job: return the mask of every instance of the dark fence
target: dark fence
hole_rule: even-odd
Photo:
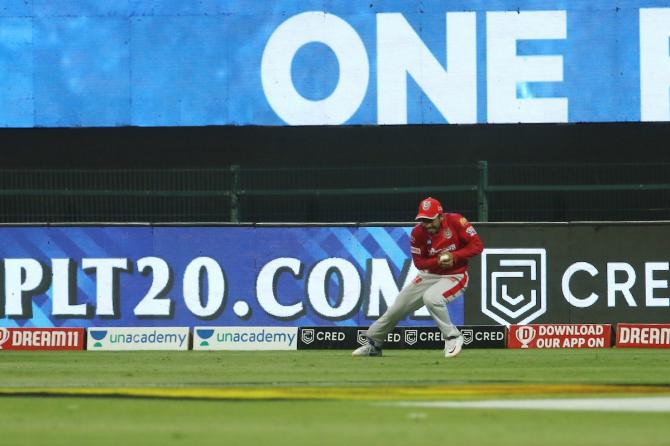
[[[5,223],[52,222],[341,222],[410,221],[420,200],[429,195],[439,198],[448,210],[461,213],[475,221],[549,221],[670,220],[670,163],[580,164],[491,164],[481,161],[477,164],[376,167],[242,168],[182,169],[0,169],[0,221]]]

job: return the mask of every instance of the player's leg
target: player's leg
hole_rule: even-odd
[[[382,316],[370,326],[366,333],[368,344],[358,348],[351,354],[355,356],[381,356],[381,350],[385,339],[389,332],[394,329],[398,322],[409,314],[417,310],[423,305],[423,301],[422,297],[426,290],[431,287],[437,278],[424,277],[424,275],[419,274],[416,279],[401,290],[394,302]]]
[[[445,276],[426,290],[423,296],[423,302],[436,322],[445,339],[445,357],[455,356],[460,352],[463,343],[463,339],[456,325],[452,323],[447,307],[448,303],[463,295],[467,286],[468,277],[466,273],[454,275]]]

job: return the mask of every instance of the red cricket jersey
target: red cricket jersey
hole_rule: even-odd
[[[464,216],[454,213],[443,213],[441,226],[437,234],[431,235],[419,223],[413,228],[410,238],[412,259],[417,269],[436,274],[456,274],[465,272],[468,268],[468,259],[482,252],[484,247],[482,241],[474,228]],[[454,256],[454,266],[450,269],[444,269],[439,266],[438,259],[439,254],[447,250]]]

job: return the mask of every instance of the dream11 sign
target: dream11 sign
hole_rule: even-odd
[[[611,325],[607,324],[533,324],[529,325],[509,325],[508,348],[519,348],[523,349],[532,348],[609,348],[611,344]]]
[[[0,350],[84,350],[84,328],[49,327],[41,328],[27,327],[21,328],[18,327],[14,328],[0,328]]]
[[[515,334],[516,339],[521,343],[521,348],[528,349],[528,344],[535,338],[536,332],[535,328],[529,325],[524,326],[519,326],[516,331]]]

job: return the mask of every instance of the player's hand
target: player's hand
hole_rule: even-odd
[[[453,256],[451,253],[444,251],[446,252],[441,253],[438,258],[438,263],[441,268],[448,269],[453,267],[454,265],[454,261]]]

